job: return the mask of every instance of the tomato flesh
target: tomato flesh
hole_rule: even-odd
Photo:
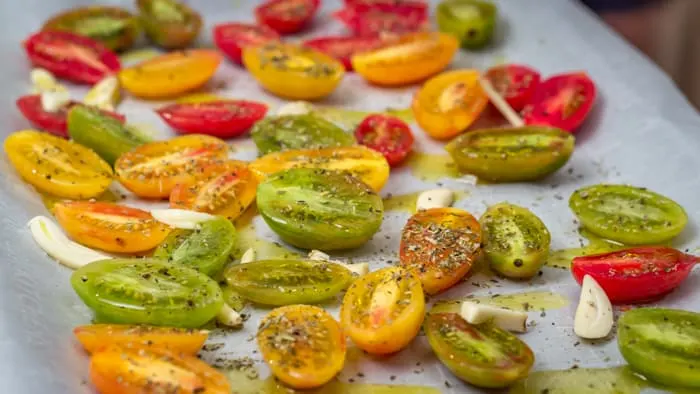
[[[414,138],[408,125],[401,120],[395,117],[379,114],[375,114],[365,118],[355,130],[355,135],[357,142],[383,154],[390,166],[394,166],[399,164],[404,161],[412,149]]]
[[[271,41],[280,41],[280,36],[276,31],[266,26],[255,25],[251,24],[233,22],[214,26],[213,34],[214,40],[217,47],[230,59],[239,65],[243,65],[242,58],[242,51],[244,47],[261,45]]]
[[[590,275],[599,283],[612,303],[622,304],[627,303],[640,303],[653,301],[673,290],[681,284],[688,276],[693,267],[700,261],[698,257],[686,254],[670,247],[656,247],[651,246],[626,249],[603,254],[575,257],[572,263],[572,272],[579,285],[583,280],[584,275]]]
[[[94,324],[75,327],[73,333],[88,353],[94,353],[113,345],[129,348],[158,348],[169,349],[191,355],[196,355],[202,347],[208,336],[208,332],[204,330],[198,330],[140,325]]]
[[[531,100],[540,82],[540,74],[536,71],[528,66],[515,64],[508,64],[490,68],[484,76],[490,81],[494,88],[506,101],[515,111],[521,111]]]
[[[283,35],[297,33],[306,27],[314,16],[320,4],[320,0],[269,0],[255,9],[256,17],[259,23],[268,27]]]
[[[222,138],[231,138],[241,135],[250,129],[252,125],[264,117],[267,111],[267,106],[261,103],[243,100],[219,100],[199,103],[186,103],[174,104],[161,108],[156,111],[164,121],[177,131],[184,134],[195,133],[204,134]]]
[[[595,85],[588,75],[582,72],[553,76],[540,83],[528,103],[523,110],[525,124],[551,126],[573,132],[585,121],[593,106],[597,94],[597,90]]]
[[[347,71],[352,71],[352,67],[351,58],[354,54],[379,48],[384,42],[378,38],[372,37],[338,37],[322,37],[308,40],[303,43],[304,46],[310,47],[327,54],[342,62]]]
[[[416,2],[409,2],[398,4],[393,4],[389,2],[363,3],[358,2],[336,12],[332,15],[345,25],[355,36],[366,37],[376,37],[386,35],[398,35],[420,31],[424,29],[427,23],[428,15],[427,5]]]
[[[30,36],[24,43],[24,47],[32,64],[38,67],[45,68],[56,76],[78,83],[93,84],[101,80],[106,76],[117,72],[120,68],[120,63],[118,57],[101,43],[86,37],[64,31],[41,31]]]

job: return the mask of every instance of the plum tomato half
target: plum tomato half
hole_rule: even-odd
[[[539,125],[555,127],[573,132],[585,121],[592,109],[597,95],[597,90],[594,83],[585,72],[577,72],[553,76],[540,83],[523,111],[523,119],[527,125]]]
[[[158,115],[169,125],[178,132],[184,134],[198,133],[225,139],[240,136],[249,130],[253,125],[264,117],[267,112],[267,105],[257,102],[245,100],[215,100],[206,102],[190,103],[178,103],[168,105],[157,110]]]
[[[283,35],[296,33],[302,30],[309,25],[321,3],[321,0],[267,0],[255,9],[255,13],[258,23],[268,27]]]
[[[505,64],[490,68],[485,75],[495,89],[515,111],[521,111],[531,100],[540,82],[540,74],[535,70],[525,65],[513,64]]]
[[[213,32],[214,43],[229,59],[240,65],[243,65],[242,54],[243,48],[250,46],[259,46],[272,41],[280,41],[280,36],[276,31],[266,26],[235,22],[216,25]]]
[[[201,349],[208,336],[208,332],[204,330],[142,325],[98,324],[91,324],[75,327],[73,333],[87,352],[94,353],[114,345],[127,348],[138,349],[142,348],[149,349],[153,348],[168,349],[190,355],[196,355]]]

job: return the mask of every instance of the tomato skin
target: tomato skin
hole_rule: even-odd
[[[202,20],[201,15],[183,2],[175,0],[137,0],[137,6],[140,12],[141,22],[148,37],[159,46],[166,49],[181,49],[189,46],[195,41],[202,27]],[[168,6],[180,16],[175,20],[171,20],[158,14],[156,4],[158,1],[167,3],[167,8]]]
[[[27,120],[36,127],[55,135],[66,138],[68,137],[67,122],[67,114],[69,109],[80,104],[77,102],[70,102],[68,105],[56,112],[50,112],[44,111],[41,102],[41,95],[26,95],[19,98],[16,102],[17,107]],[[110,116],[118,120],[123,123],[126,116],[108,111],[100,110],[102,114]]]
[[[523,110],[523,119],[527,125],[539,125],[557,127],[573,133],[584,122],[593,107],[597,93],[596,85],[585,72],[577,72],[573,73],[563,74],[550,77],[539,84],[530,101]]]
[[[484,76],[490,81],[494,88],[506,101],[515,111],[521,111],[531,100],[540,82],[541,76],[537,71],[525,65],[513,64],[506,64],[490,68]]]
[[[390,166],[395,166],[401,164],[412,150],[414,138],[408,125],[400,119],[390,116],[378,114],[374,114],[367,117],[359,124],[355,131],[355,137],[358,143],[362,144],[383,154]]]
[[[250,129],[252,125],[264,117],[268,109],[266,105],[261,103],[243,100],[218,100],[200,103],[188,103],[172,104],[161,108],[156,111],[161,118],[178,132],[183,134],[196,133],[209,135],[220,138],[230,138],[240,136]]]
[[[159,348],[168,349],[190,355],[196,355],[201,349],[208,336],[208,332],[204,330],[197,330],[138,325],[97,324],[79,326],[73,329],[73,333],[88,353],[93,353],[115,345],[127,348]]]
[[[134,43],[140,32],[138,19],[128,11],[122,8],[106,6],[86,6],[71,9],[56,15],[44,23],[42,31],[65,31],[92,39],[101,43],[111,50],[119,52],[130,48]],[[99,28],[100,24],[104,24],[105,19],[116,22],[119,26],[111,32]],[[94,28],[95,23],[99,27]]]
[[[389,267],[372,272],[355,280],[346,293],[343,299],[340,315],[342,325],[347,334],[357,346],[363,350],[372,354],[383,355],[392,354],[406,347],[418,334],[425,315],[425,300],[420,281],[417,276],[409,271],[399,267]]]
[[[495,28],[498,11],[497,6],[490,1],[472,0],[447,0],[441,2],[436,9],[436,16],[437,24],[440,30],[453,35],[460,40],[462,47],[466,49],[480,49],[487,45],[491,40]]]
[[[384,43],[381,39],[373,37],[355,37],[329,36],[316,38],[310,40],[304,41],[303,45],[327,54],[342,62],[346,71],[352,71],[353,69],[351,61],[351,57],[355,54],[379,48]]]
[[[345,8],[334,13],[333,16],[347,27],[357,37],[379,37],[387,35],[398,35],[426,30],[428,15],[427,4],[415,2],[404,2],[397,4],[390,2],[376,2],[371,4],[367,2],[355,2],[355,4],[347,4]]]
[[[41,31],[30,36],[23,44],[30,61],[34,66],[44,68],[59,78],[66,79],[76,83],[89,84],[95,84],[105,77],[118,71],[121,67],[118,57],[111,51],[100,43],[89,38],[64,31]]]
[[[320,0],[269,0],[255,8],[256,18],[259,24],[264,25],[283,35],[296,33],[304,29],[311,21],[320,5]]]
[[[353,137],[340,127],[324,118],[313,113],[299,115],[286,115],[270,117],[255,124],[251,132],[251,136],[257,147],[260,155],[264,155],[273,152],[295,149],[315,149],[355,145],[355,141]]]
[[[136,348],[132,349],[113,346],[92,355],[90,362],[90,376],[93,384],[101,394],[179,393],[186,394],[195,393],[218,394],[227,394],[231,392],[230,384],[224,375],[195,356],[163,349],[147,348]]]
[[[243,65],[242,52],[244,47],[261,45],[273,41],[280,41],[280,36],[276,31],[264,25],[256,25],[244,23],[232,22],[230,23],[220,24],[215,26],[213,32],[213,38],[216,45],[229,59],[240,65]]]
[[[401,266],[415,273],[421,280],[424,289],[427,294],[436,294],[445,290],[460,281],[468,273],[480,251],[481,241],[481,231],[479,223],[471,214],[463,210],[455,208],[433,208],[417,212],[409,219],[403,230],[399,249]]]
[[[124,253],[131,253],[144,252],[152,249],[163,241],[170,231],[169,227],[155,220],[148,212],[138,209],[105,202],[66,201],[57,203],[54,207],[54,214],[60,225],[72,238],[83,245],[111,252]]]
[[[601,254],[577,257],[573,259],[571,268],[573,276],[580,285],[585,275],[590,275],[599,283],[612,303],[618,304],[635,303],[641,303],[653,301],[675,289],[685,280],[694,266],[700,262],[699,258],[668,247],[647,246],[627,249]]]

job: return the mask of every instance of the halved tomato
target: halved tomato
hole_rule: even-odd
[[[488,103],[488,97],[479,82],[479,72],[475,70],[456,70],[443,73],[428,80],[414,96],[412,103],[412,110],[417,123],[432,137],[438,139],[446,139],[454,137],[464,131],[481,115]]]
[[[118,56],[102,44],[92,39],[65,31],[41,31],[30,36],[23,44],[31,63],[36,66],[46,69],[58,77],[70,80],[77,83],[92,84],[96,83],[108,75],[116,72],[121,68]]]
[[[328,37],[321,37],[305,41],[303,45],[327,54],[342,62],[346,70],[351,71],[352,69],[351,57],[355,54],[379,48],[383,42],[381,39],[373,37],[345,37],[339,36],[337,37],[332,36]]]
[[[69,109],[76,105],[80,102],[72,101],[67,105],[55,112],[49,112],[44,110],[41,103],[41,95],[26,95],[19,98],[16,102],[17,107],[24,116],[28,120],[36,127],[55,135],[68,138],[67,123],[67,114]],[[108,115],[124,123],[125,119],[124,115],[108,111],[100,110],[103,114]]]
[[[257,178],[247,167],[245,162],[230,160],[222,162],[210,164],[204,167],[202,175],[191,181],[178,184],[172,191],[170,195],[170,206],[174,208],[185,209],[209,213],[226,217],[233,221],[255,200],[257,185]]]
[[[421,31],[427,27],[428,12],[427,4],[420,2],[401,2],[387,1],[367,2],[363,1],[352,4],[347,4],[346,8],[336,12],[332,15],[345,25],[356,36],[374,37],[388,35],[403,34]]]
[[[458,41],[451,35],[440,33],[415,33],[403,36],[392,43],[379,49],[354,55],[351,59],[352,64],[356,72],[371,83],[390,86],[406,85],[423,80],[441,71],[448,66],[458,47]]]
[[[119,74],[119,79],[122,86],[133,95],[142,98],[153,99],[173,97],[201,87],[214,75],[221,61],[221,56],[217,51],[208,49],[193,49],[167,53],[147,60],[134,66],[121,70]]]
[[[114,346],[93,354],[90,363],[90,374],[91,380],[97,391],[103,394],[169,393],[186,394],[229,394],[231,390],[229,382],[224,375],[195,356],[184,354],[163,349],[127,348]]]
[[[54,215],[61,226],[72,239],[86,246],[110,252],[121,253],[136,253],[151,250],[162,242],[170,232],[170,228],[154,219],[149,212],[138,209],[105,202],[71,201],[65,201],[54,204]]]
[[[258,102],[242,100],[217,100],[204,102],[171,104],[156,111],[164,121],[177,131],[184,134],[199,133],[221,138],[230,138],[238,136],[249,130],[252,125],[264,117],[267,111],[267,105]]]
[[[208,331],[204,330],[140,325],[96,324],[77,326],[72,332],[88,353],[93,353],[113,345],[135,349],[144,348],[148,349],[155,348],[169,349],[191,355],[196,355],[202,347],[208,336]]]
[[[515,111],[520,111],[529,103],[540,82],[540,74],[535,70],[525,65],[513,64],[506,64],[490,68],[486,73],[485,76],[491,83],[494,88],[506,101]]]
[[[399,267],[389,267],[362,276],[353,283],[344,296],[340,316],[343,329],[358,347],[367,352],[374,354],[389,354],[397,352],[409,344],[419,331],[425,315],[425,299],[419,278],[409,271]]]
[[[584,71],[553,76],[540,83],[530,101],[523,110],[524,121],[529,125],[540,125],[551,126],[573,132],[583,123],[593,107],[597,92],[595,84]]]
[[[142,145],[133,150],[122,155],[115,163],[115,170],[118,180],[128,189],[138,196],[148,198],[168,198],[174,187],[180,183],[186,183],[202,175],[204,165],[214,160],[223,160],[227,158],[229,149],[227,143],[214,137],[204,135],[192,134],[165,141],[158,141]]]
[[[215,26],[213,32],[213,38],[216,45],[228,58],[242,66],[242,48],[249,46],[257,46],[272,41],[280,41],[280,36],[276,31],[264,25],[256,25],[244,23],[233,22],[229,23],[221,24]]]
[[[479,222],[469,213],[463,210],[455,208],[434,208],[426,210],[419,211],[410,218],[403,230],[400,246],[400,264],[420,277],[425,292],[429,294],[435,294],[447,289],[461,280],[468,272],[480,252],[481,242],[481,232]]]
[[[320,0],[269,0],[255,8],[255,12],[258,23],[267,26],[281,34],[290,34],[298,32],[308,25],[315,14],[320,4]]]
[[[390,166],[394,166],[400,164],[408,155],[411,151],[414,140],[413,136],[409,127],[406,123],[396,117],[379,114],[374,114],[365,118],[356,129],[354,134],[359,143],[379,152],[383,154]]]

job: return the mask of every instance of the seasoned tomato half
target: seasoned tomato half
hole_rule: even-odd
[[[336,37],[320,37],[305,41],[303,45],[327,54],[342,62],[347,71],[352,71],[351,57],[355,54],[372,50],[380,47],[384,43],[381,39],[373,37],[357,37],[353,36],[347,37],[340,36]]]
[[[535,70],[525,65],[513,64],[506,64],[493,67],[486,72],[485,77],[490,81],[494,88],[506,101],[515,111],[520,111],[530,102],[540,82],[540,74]]]
[[[400,262],[402,266],[416,274],[420,279],[427,294],[436,294],[452,286],[468,273],[479,253],[481,245],[481,232],[479,223],[471,214],[463,210],[455,208],[433,208],[427,210],[419,211],[410,218],[403,230],[400,246]]]
[[[377,1],[375,2],[356,2],[349,4],[343,9],[334,13],[333,16],[347,27],[356,37],[377,37],[398,35],[425,30],[428,24],[428,11],[427,4],[421,2],[387,1]]]
[[[414,139],[413,135],[409,127],[405,122],[398,118],[391,116],[376,114],[365,118],[356,129],[354,134],[357,142],[383,154],[390,166],[395,166],[403,162],[412,150]]]
[[[137,0],[136,3],[140,12],[140,19],[147,35],[154,43],[163,48],[170,49],[181,49],[189,46],[195,41],[202,27],[202,19],[201,15],[182,1],[174,0]]]
[[[597,93],[596,85],[585,72],[563,74],[551,77],[539,84],[528,104],[523,110],[524,120],[528,125],[541,125],[555,127],[574,132],[585,120],[593,107]]]
[[[258,23],[272,29],[281,34],[292,34],[300,31],[306,27],[312,20],[320,4],[320,0],[268,0],[255,9],[255,13]]]
[[[346,352],[345,337],[337,321],[323,309],[307,305],[290,305],[274,309],[261,322],[257,334],[257,342],[263,357],[274,375],[285,384],[296,389],[306,389],[320,386],[330,381],[343,368]]]
[[[122,7],[94,6],[77,7],[53,16],[43,24],[42,31],[57,31],[68,32],[95,40],[114,51],[126,50],[132,46],[140,33],[138,18]]]
[[[164,240],[170,231],[169,227],[155,220],[148,212],[138,209],[105,202],[66,201],[55,204],[54,213],[59,223],[68,234],[76,241],[86,246],[117,253],[131,253],[144,252],[154,248]]]
[[[201,349],[208,336],[208,331],[196,329],[187,329],[168,327],[162,327],[141,325],[94,324],[75,327],[73,333],[88,353],[95,353],[113,345],[133,349],[148,349],[157,348],[168,349],[190,355],[196,355]]]
[[[221,138],[230,138],[240,136],[250,129],[253,125],[264,117],[267,111],[267,105],[258,102],[242,100],[216,100],[207,102],[191,103],[178,103],[165,106],[156,111],[165,122],[180,133],[187,134],[196,133],[209,135]]]
[[[245,23],[232,22],[230,23],[220,24],[215,26],[213,32],[213,38],[216,45],[228,58],[238,64],[242,65],[242,49],[249,46],[258,46],[273,41],[280,41],[280,36],[276,31],[266,26],[256,25]]]
[[[112,168],[94,152],[83,146],[49,134],[32,130],[23,130],[11,134],[5,139],[4,148],[10,162],[23,179],[41,191],[59,197],[74,199],[85,199],[100,196],[112,182],[113,175]]]
[[[374,354],[389,354],[397,352],[408,345],[417,334],[423,321],[425,313],[425,299],[419,278],[411,272],[399,267],[391,267],[375,271],[361,277],[352,284],[344,296],[341,309],[341,323],[345,331],[357,346],[367,352]]]
[[[128,189],[138,196],[148,198],[168,198],[176,184],[192,182],[203,174],[205,165],[210,162],[227,158],[229,149],[227,144],[218,138],[202,135],[192,135],[177,137],[167,141],[158,141],[142,145],[133,150],[122,155],[115,163],[115,170],[119,181]]]

